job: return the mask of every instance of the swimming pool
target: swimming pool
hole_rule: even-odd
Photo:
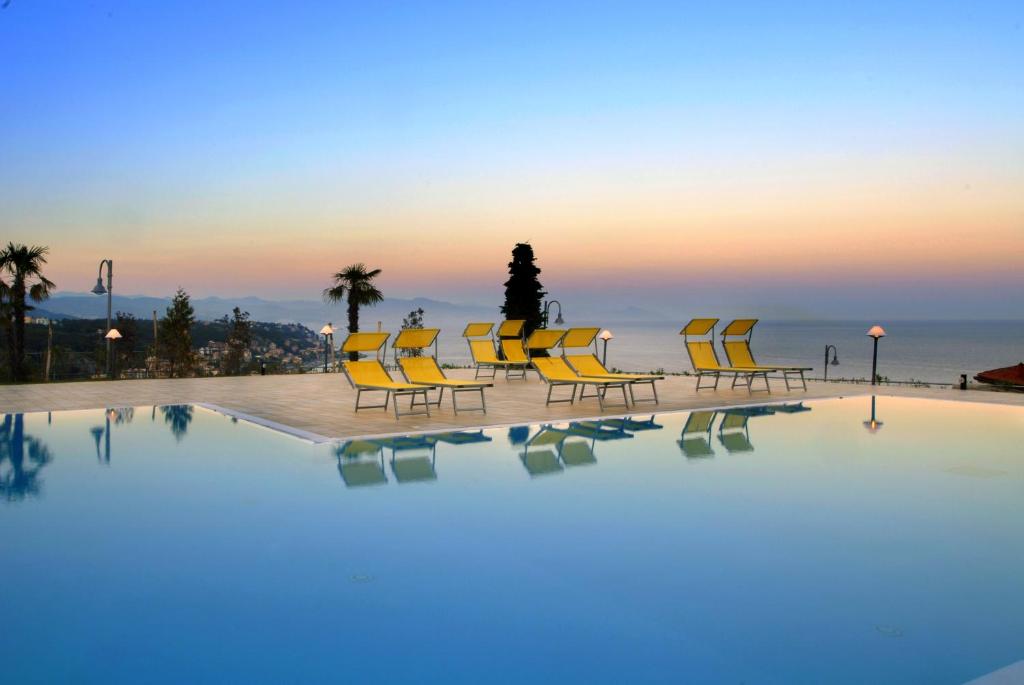
[[[4,682],[348,681],[353,682],[891,682],[960,683],[1024,658],[1024,410],[1015,407],[891,398],[863,397],[727,411],[663,414],[620,421],[532,426],[315,445],[203,409],[185,406],[6,415],[0,425],[1,655]]]

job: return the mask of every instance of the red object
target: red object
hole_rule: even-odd
[[[975,376],[975,380],[984,383],[1020,388],[1024,389],[1024,363],[1018,363],[1018,365],[985,371],[980,373]]]

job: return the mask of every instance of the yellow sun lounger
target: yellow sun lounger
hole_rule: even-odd
[[[561,341],[563,356],[569,364],[579,375],[598,378],[629,381],[628,388],[631,402],[635,404],[639,401],[650,401],[658,404],[657,390],[654,382],[665,379],[663,375],[650,374],[610,373],[593,352],[570,354],[566,352],[566,348],[588,348],[595,340],[600,328],[572,328],[567,331]],[[639,384],[649,384],[652,390],[653,397],[636,400],[633,388]]]
[[[450,389],[453,411],[457,414],[459,410],[457,404],[457,393],[478,392],[480,397],[480,406],[468,410],[479,410],[486,414],[486,405],[484,393],[484,388],[493,387],[493,383],[485,381],[451,379],[447,377],[437,363],[436,358],[432,356],[423,357],[405,357],[399,359],[399,365],[406,380],[413,384],[424,385],[439,389],[436,405],[440,406],[445,389]]]
[[[789,375],[798,375],[804,390],[807,389],[804,373],[813,369],[809,367],[801,367],[778,365],[766,365],[758,364],[753,357],[750,345],[752,331],[758,320],[754,319],[740,319],[733,321],[726,326],[721,333],[722,347],[731,366],[743,368],[753,368],[770,372],[777,372],[781,374],[786,385],[787,391],[791,389]]]
[[[480,410],[486,413],[486,406],[483,388],[493,387],[493,383],[482,381],[449,379],[438,364],[436,358],[437,340],[440,329],[433,328],[429,329],[402,329],[392,345],[396,361],[407,382],[417,385],[424,385],[439,389],[436,405],[440,407],[446,387],[451,390],[453,410],[457,415],[457,392],[478,392],[480,396],[480,406],[470,410]],[[435,355],[425,355],[424,350],[434,346]],[[415,356],[399,356],[403,354]]]
[[[765,381],[766,389],[770,394],[770,387],[768,379],[768,370],[726,366],[721,365],[714,348],[714,328],[719,319],[693,319],[681,330],[680,335],[684,336],[685,345],[694,371],[697,377],[697,389],[717,389],[721,374],[733,374],[732,387],[739,385],[747,387],[749,392],[753,392],[753,380],[759,377]],[[706,376],[714,377],[714,385],[702,385],[701,381]],[[690,337],[698,337],[693,341]]]
[[[505,369],[506,380],[510,377],[510,373],[516,373],[518,377],[525,378],[525,370],[528,366],[528,362],[515,362],[498,358],[492,333],[494,327],[494,323],[476,323],[468,323],[462,335],[467,341],[475,368],[475,379],[481,378],[481,370],[491,370],[491,374],[483,377],[495,378],[498,369]]]
[[[580,388],[580,400],[585,399],[585,390],[588,385],[595,389],[595,393],[592,397],[596,397],[602,410],[605,408],[605,396],[609,388],[621,388],[625,407],[629,405],[626,388],[628,381],[581,376],[571,369],[562,357],[534,357],[532,361],[533,366],[541,377],[550,386],[547,395],[546,404],[565,402],[573,403],[576,399],[576,389]],[[559,386],[571,386],[573,395],[567,399],[551,400],[553,389]]]
[[[393,406],[396,419],[403,415],[425,414],[429,416],[429,406],[428,391],[434,387],[430,386],[395,382],[384,367],[380,360],[381,352],[390,333],[351,333],[342,344],[342,353],[374,353],[374,358],[356,361],[344,360],[342,368],[351,386],[357,390],[355,410],[375,408],[387,409],[389,402],[393,401]],[[361,405],[361,396],[363,392],[385,392],[384,404],[374,405]],[[399,411],[399,397],[410,397],[410,411]],[[416,410],[418,396],[422,398],[422,411]]]

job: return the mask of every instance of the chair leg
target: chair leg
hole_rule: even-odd
[[[456,416],[458,414],[457,401],[457,392],[453,387],[451,394],[452,401],[453,407],[453,412]],[[440,400],[438,403],[438,407],[440,407]],[[443,393],[443,387],[442,390]]]

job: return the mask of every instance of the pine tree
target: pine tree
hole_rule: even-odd
[[[194,369],[194,357],[192,346],[191,329],[195,321],[194,312],[189,296],[183,289],[179,288],[166,312],[165,316],[160,322],[160,350],[170,364],[170,377],[183,377],[191,375]]]
[[[500,309],[506,319],[524,319],[525,323],[524,335],[528,335],[542,324],[542,301],[546,293],[538,278],[541,271],[535,264],[535,258],[532,246],[528,243],[517,243],[512,251],[512,261],[508,263],[510,278],[505,283],[505,303]]]

